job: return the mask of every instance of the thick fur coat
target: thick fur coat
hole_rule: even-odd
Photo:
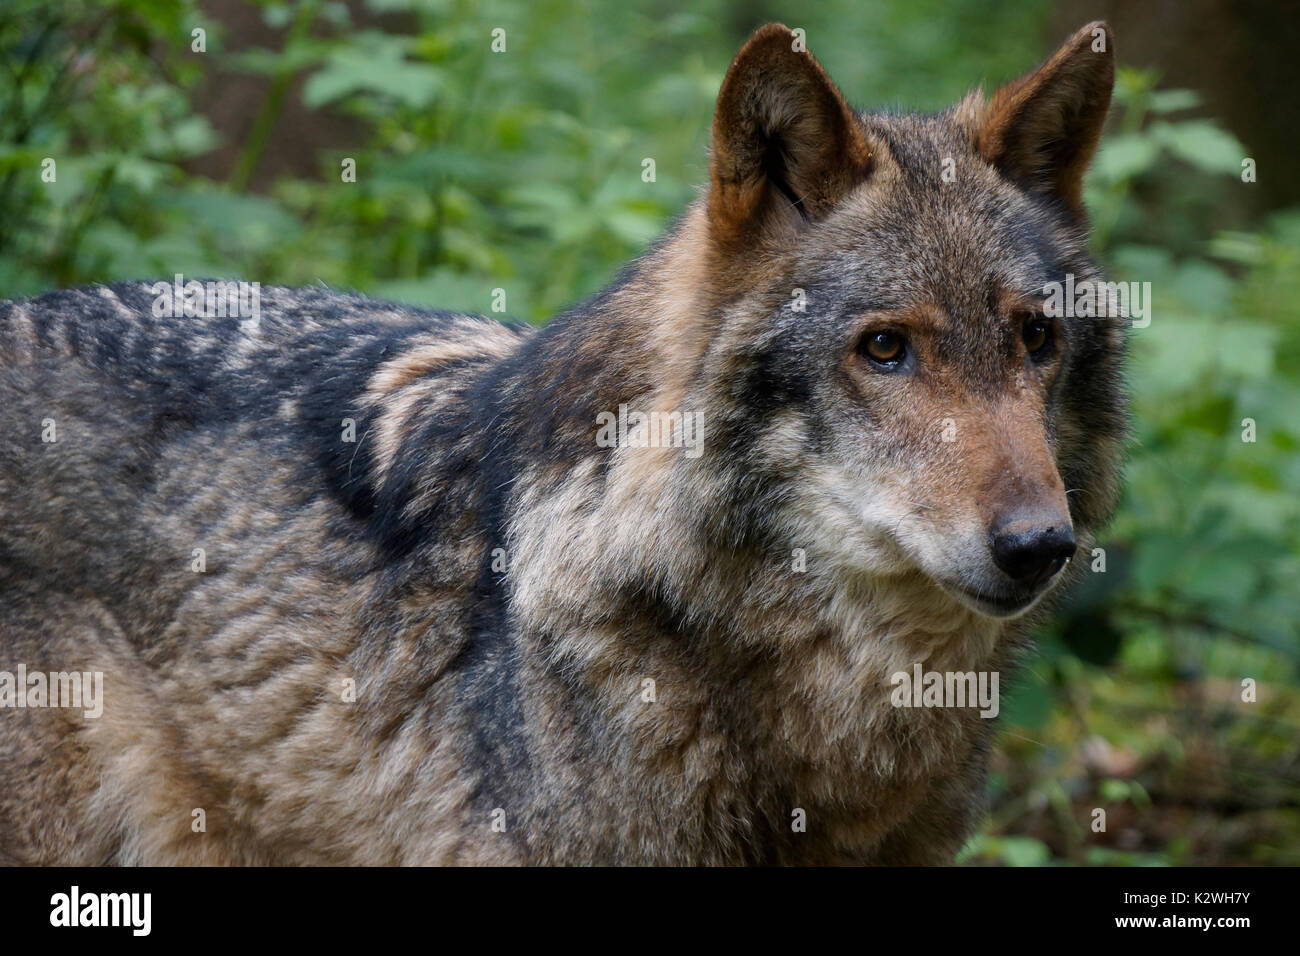
[[[1109,105],[1114,51],[1105,25],[1090,24],[1026,78],[932,116],[856,113],[786,27],[763,27],[735,58],[718,98],[708,186],[673,231],[606,292],[537,330],[317,289],[262,288],[259,322],[157,316],[151,283],[120,283],[0,303],[0,394],[9,424],[0,435],[0,671],[103,672],[103,714],[64,707],[0,707],[0,861],[31,864],[541,864],[938,863],[950,861],[977,823],[992,723],[971,707],[895,707],[891,675],[912,670],[1005,672],[1023,647],[1027,628],[1083,561],[1054,557],[1041,578],[1008,577],[996,549],[1010,512],[1057,515],[1050,531],[1084,557],[1113,504],[1124,421],[1121,318],[1051,318],[1045,347],[1034,350],[1045,283],[1100,278],[1087,251],[1080,182]],[[598,442],[599,420],[621,408],[700,417],[701,448]]]

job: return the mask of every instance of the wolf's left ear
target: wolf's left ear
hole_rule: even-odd
[[[1011,179],[1030,189],[1051,193],[1063,199],[1076,216],[1083,217],[1082,194],[1083,176],[1098,144],[1110,102],[1115,72],[1113,38],[1110,28],[1100,20],[1081,28],[1038,69],[998,89],[985,109],[977,135],[977,145],[982,156]]]
[[[803,46],[802,35],[781,24],[768,24],[757,31],[738,53],[721,85],[712,130],[708,208],[715,237],[733,243],[761,230],[769,216],[813,219],[823,214],[867,172],[870,149],[856,117],[822,67]]]

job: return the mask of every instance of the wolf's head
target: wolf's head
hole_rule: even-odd
[[[1098,141],[1112,92],[1114,53],[1109,28],[1096,22],[1078,31],[1043,66],[986,97],[977,92],[938,116],[857,113],[789,28],[772,24],[758,31],[737,55],[722,85],[713,126],[709,190],[698,212],[713,322],[691,397],[709,421],[706,457],[735,477],[731,500],[752,503],[740,520],[798,546],[801,536],[850,572],[923,574],[952,599],[994,618],[1018,615],[1051,589],[1113,507],[1118,451],[1126,425],[1120,373],[1123,318],[1070,317],[1044,307],[1050,284],[1100,279],[1087,251],[1081,180]]]

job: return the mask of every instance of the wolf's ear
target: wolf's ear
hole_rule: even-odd
[[[777,212],[810,220],[822,215],[868,170],[869,148],[856,117],[819,63],[804,49],[801,36],[782,24],[769,24],[759,29],[737,54],[721,86],[713,122],[708,206],[713,232],[723,242],[734,242],[761,228],[765,218]]]
[[[1106,24],[1098,20],[1080,29],[1038,69],[996,90],[984,113],[976,142],[981,155],[1011,179],[1030,189],[1047,192],[1062,198],[1074,213],[1082,218],[1082,189],[1084,173],[1095,151],[1110,103],[1115,71],[1112,33]]]

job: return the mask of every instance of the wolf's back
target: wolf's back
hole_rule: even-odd
[[[186,539],[201,539],[206,525],[229,521],[232,509],[256,510],[257,487],[291,488],[300,502],[324,497],[344,515],[367,493],[368,434],[380,399],[372,387],[379,370],[422,342],[462,334],[467,326],[488,340],[518,341],[515,333],[487,320],[397,306],[320,288],[261,288],[256,316],[191,317],[155,314],[159,297],[153,283],[121,283],[52,292],[26,301],[0,302],[0,399],[10,423],[0,434],[0,589],[7,577],[42,578],[53,589],[84,585],[94,591],[148,588],[163,554],[168,565],[177,561]],[[437,379],[434,363],[425,362],[417,371]],[[464,369],[448,368],[448,386]]]

